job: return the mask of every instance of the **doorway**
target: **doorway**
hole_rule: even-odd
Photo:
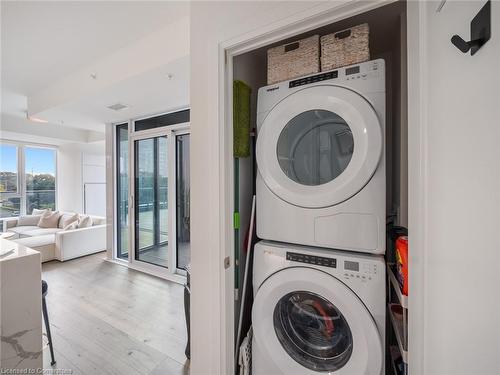
[[[116,199],[115,242],[114,259],[133,268],[175,281],[182,282],[186,267],[190,261],[190,206],[189,197],[190,181],[189,177],[190,171],[189,157],[190,145],[189,110],[184,110],[152,117],[128,121],[130,122],[115,125],[115,193]]]
[[[266,58],[267,49],[274,45],[283,44],[309,35],[319,33],[324,34],[353,25],[341,26],[347,23],[357,24],[352,19],[348,20],[347,13],[353,17],[364,18],[366,13],[379,8],[375,3],[365,4],[367,8],[357,8],[355,12],[338,13],[332,10],[328,11],[327,15],[315,15],[313,20],[302,18],[295,23],[291,22],[287,27],[276,23],[274,32],[264,36],[257,31],[233,39],[221,45],[221,50],[226,57],[224,76],[219,83],[219,89],[223,90],[225,101],[223,106],[225,123],[219,124],[219,130],[224,136],[224,152],[219,161],[226,172],[219,181],[222,186],[219,195],[224,196],[230,195],[225,204],[229,205],[228,212],[233,211],[231,190],[235,189],[234,178],[234,171],[228,161],[232,161],[232,129],[230,120],[232,116],[232,83],[234,79],[243,80],[252,87],[253,102],[255,103],[259,87],[265,86]],[[407,47],[403,45],[398,49],[386,45],[393,41],[382,37],[377,37],[373,58],[383,58],[387,61],[391,59],[391,76],[393,80],[387,83],[394,92],[403,91],[403,87],[395,87],[401,81],[398,77],[406,77],[406,71],[396,71],[395,67],[402,66],[398,61],[407,52]],[[221,305],[226,314],[226,326],[224,331],[227,347],[234,345],[233,338],[227,325],[235,316],[234,311],[228,311],[228,302],[232,296],[231,286],[238,285],[237,273],[225,272],[225,301]],[[377,35],[405,35],[406,27],[406,15],[395,11],[391,17],[398,21],[393,24],[399,28],[393,32],[385,28],[391,25],[379,22],[372,32]],[[232,256],[234,251],[232,233],[225,232],[221,238],[226,240],[221,248],[230,249],[223,256]],[[394,103],[395,113],[390,123],[402,123],[398,119],[407,113],[397,113],[402,104]],[[232,229],[231,216],[226,215],[221,220],[221,227]],[[391,134],[398,141],[406,139],[407,134],[403,132]],[[405,207],[400,207],[398,211],[404,216],[407,211]],[[231,359],[225,357],[228,367],[232,366]],[[407,202],[407,196],[395,203]],[[391,55],[381,55],[391,49]],[[331,29],[332,23],[336,23],[335,29]],[[239,259],[235,269],[242,263]],[[237,188],[241,195],[241,184]],[[376,12],[383,12],[382,8]],[[393,43],[400,43],[397,39]],[[259,71],[264,73],[259,76]],[[388,207],[391,212],[393,207]],[[392,142],[391,138],[386,142]],[[399,180],[393,177],[393,181]]]

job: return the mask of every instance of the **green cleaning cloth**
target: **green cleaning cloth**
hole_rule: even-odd
[[[236,79],[233,83],[233,150],[235,158],[250,157],[250,110],[251,88],[245,83]]]

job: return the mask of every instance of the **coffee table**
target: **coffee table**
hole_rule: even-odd
[[[10,239],[16,236],[16,233],[12,232],[4,232],[0,233],[0,238],[5,239]]]

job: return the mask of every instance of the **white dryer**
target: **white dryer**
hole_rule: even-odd
[[[345,375],[382,375],[385,370],[385,266],[384,257],[261,241],[255,245],[253,276],[254,300],[252,311],[253,336],[252,343],[252,375],[310,375],[314,374]]]
[[[386,196],[385,127],[385,61],[380,59],[261,88],[258,93],[257,138],[256,154],[258,169],[256,186],[257,200],[257,235],[263,239],[315,246],[381,254],[385,252]]]

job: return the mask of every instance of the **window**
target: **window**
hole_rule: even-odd
[[[163,115],[152,117],[145,119],[135,121],[134,127],[135,131],[140,131],[162,127],[169,126],[177,124],[186,123],[190,121],[190,110],[186,109],[181,111],[169,113]]]
[[[118,258],[124,259],[128,258],[129,228],[128,205],[129,197],[128,182],[129,178],[128,169],[128,123],[116,125],[116,138],[117,160],[116,166],[117,202],[117,254]]]
[[[10,143],[0,141],[0,219],[27,214],[31,214],[34,208],[48,208],[54,210],[56,206],[56,149],[52,148]]]
[[[18,163],[18,147],[14,145],[6,144],[1,144],[0,147],[0,193],[18,193],[19,186]]]
[[[19,189],[18,156],[18,148],[16,145],[6,144],[0,144],[0,218],[14,217],[20,215],[21,203]]]
[[[39,209],[49,209],[54,210],[56,205],[56,191],[55,187],[56,165],[56,150],[46,148],[24,147],[25,170],[26,192],[26,214],[31,214],[34,208]]]

